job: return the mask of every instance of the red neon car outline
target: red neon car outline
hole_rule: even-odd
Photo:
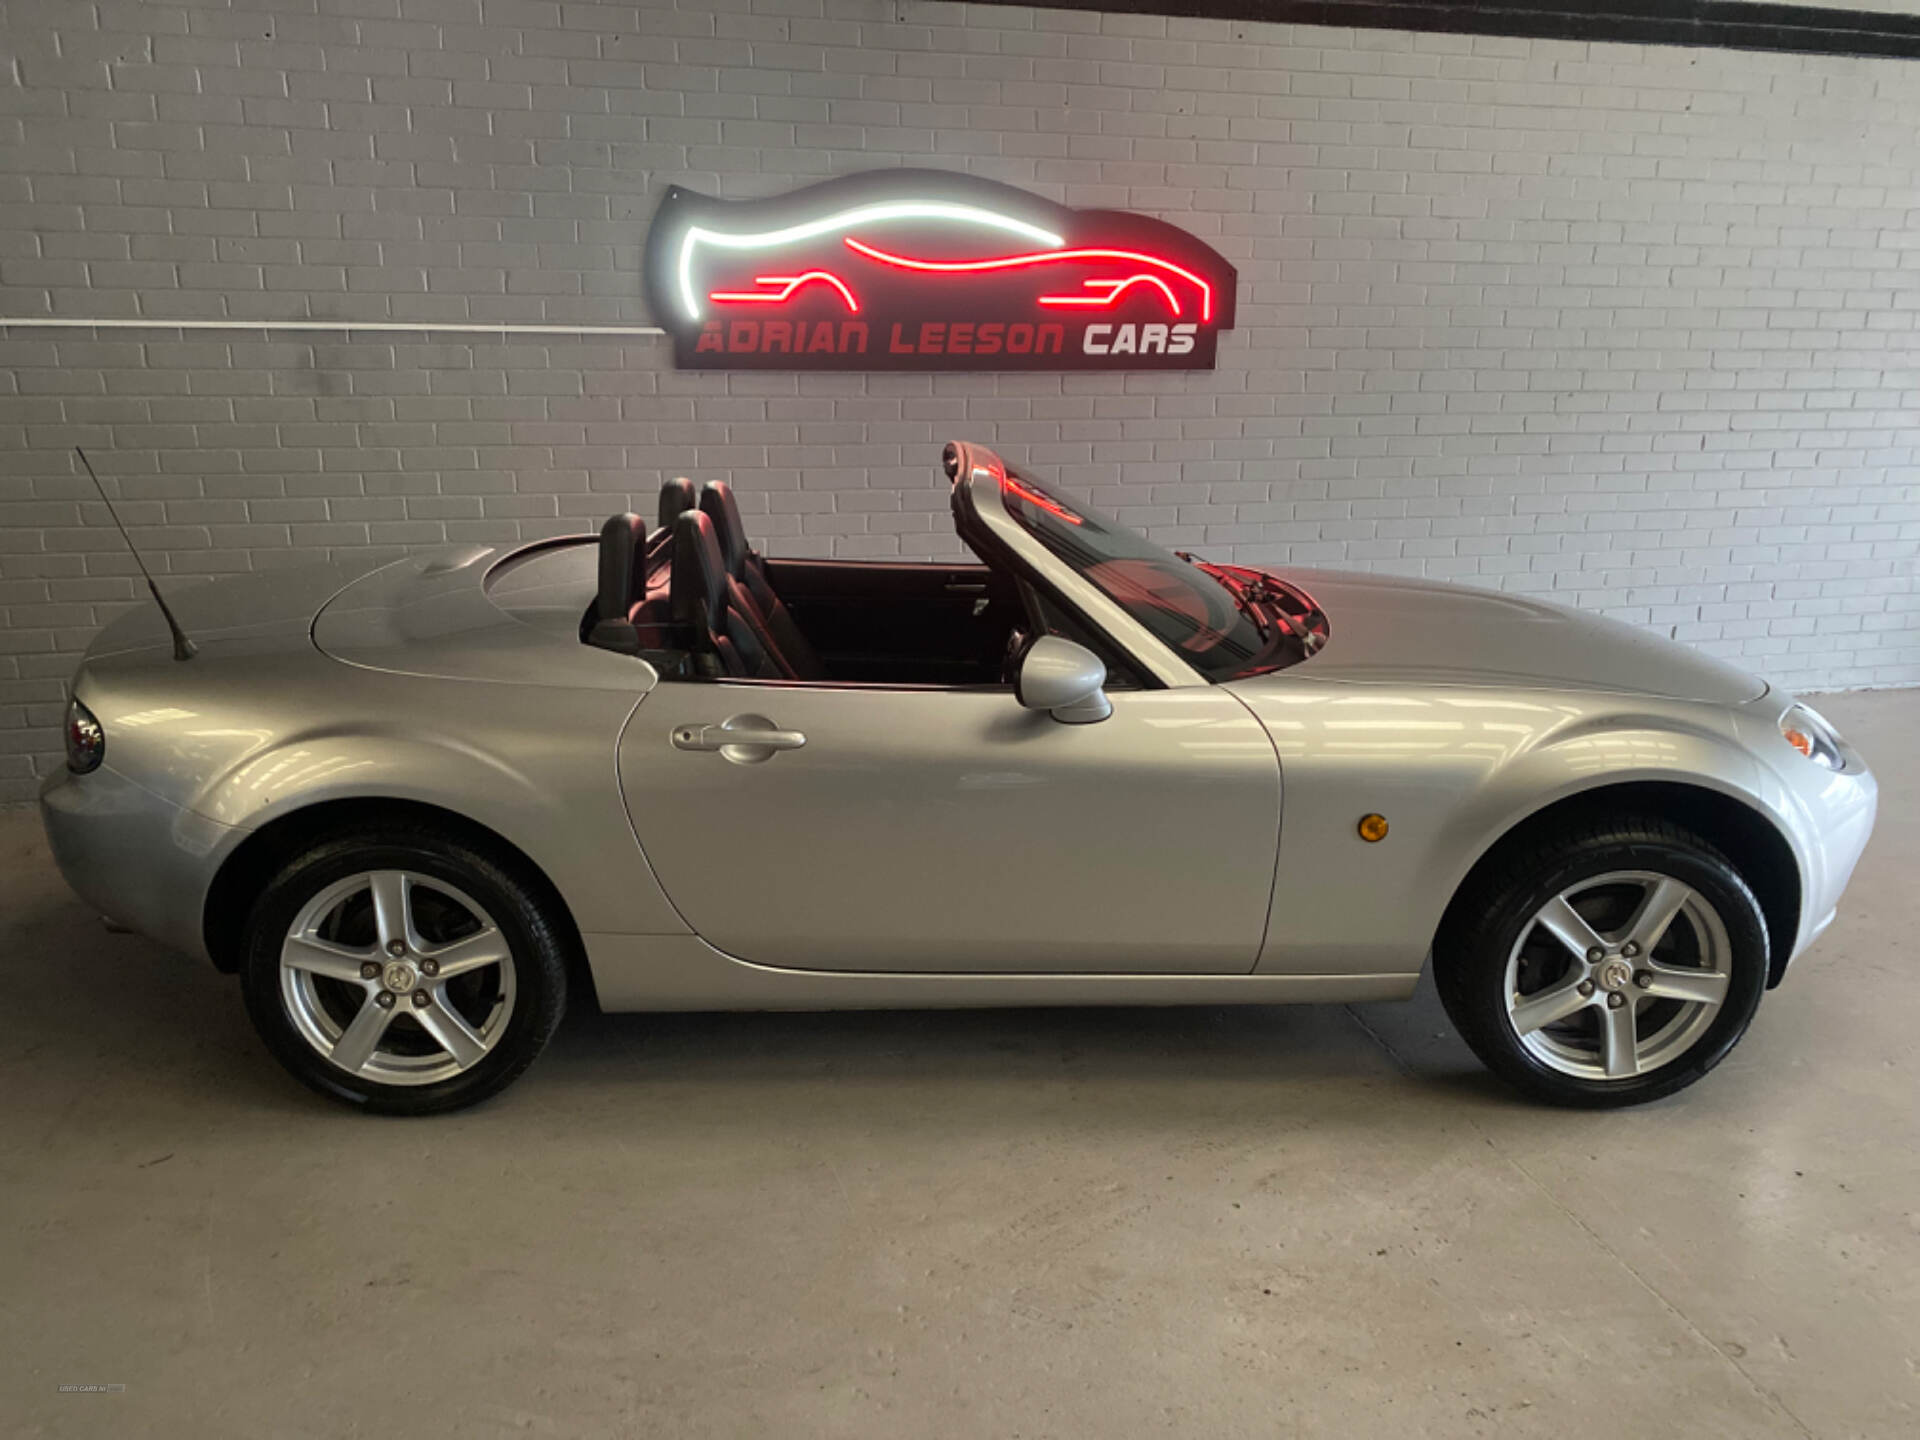
[[[1179,317],[1182,312],[1179,302],[1170,286],[1156,275],[1136,273],[1123,279],[1090,278],[1082,282],[1088,288],[1107,286],[1106,294],[1087,296],[1045,295],[1038,297],[1038,304],[1057,306],[1083,306],[1103,308],[1112,306],[1126,290],[1135,285],[1144,284],[1157,287],[1165,297],[1173,316]]]
[[[971,261],[932,261],[903,256],[880,250],[848,235],[843,242],[854,251],[876,261],[909,270],[939,273],[963,273],[1019,268],[1066,260],[1114,260],[1151,266],[1183,278],[1197,287],[1201,296],[1201,320],[1210,322],[1212,310],[1212,286],[1199,276],[1170,261],[1140,252],[1103,248],[1078,248],[1036,252]],[[1178,315],[1180,306],[1165,282],[1147,273],[1122,278],[1090,280],[1085,284],[1113,286],[1106,296],[1041,296],[1040,304],[1111,306],[1130,285],[1150,280],[1158,284]]]
[[[898,268],[928,273],[971,273],[1028,267],[1048,262],[1074,260],[1110,260],[1155,266],[1192,283],[1200,292],[1201,320],[1211,321],[1212,287],[1201,277],[1169,261],[1139,252],[1090,247],[1037,252],[969,261],[931,261],[884,251],[849,236],[842,239],[849,248],[868,259]],[[1159,275],[1139,270],[1128,275],[1088,278],[1081,283],[1093,294],[1049,294],[1036,297],[1041,306],[1111,308],[1131,289],[1142,284],[1159,290],[1175,318],[1184,313],[1173,287]],[[824,283],[838,292],[852,315],[860,313],[860,304],[848,282],[830,271],[815,269],[796,275],[756,275],[754,285],[781,287],[768,290],[710,292],[707,298],[712,302],[784,304],[809,283]]]
[[[736,303],[784,303],[797,291],[809,282],[820,281],[837,290],[847,305],[849,313],[859,314],[860,306],[850,287],[842,278],[823,270],[811,270],[796,276],[771,275],[755,276],[755,285],[780,285],[785,287],[777,291],[714,291],[707,296],[710,301]]]

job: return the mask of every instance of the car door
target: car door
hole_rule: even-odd
[[[639,705],[622,736],[617,765],[626,803],[647,859],[681,916],[709,943],[738,958],[774,966],[855,971],[1122,973],[1233,973],[1250,971],[1263,941],[1281,821],[1279,764],[1265,730],[1232,695],[1212,686],[1113,692],[1109,719],[1073,725],[1022,708],[1006,687],[951,689],[663,681]]]

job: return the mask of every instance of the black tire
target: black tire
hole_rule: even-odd
[[[248,1013],[270,1052],[297,1078],[322,1095],[381,1114],[422,1115],[461,1109],[491,1097],[516,1079],[542,1052],[560,1022],[568,999],[564,928],[549,911],[550,903],[518,868],[457,838],[407,824],[373,826],[332,834],[289,860],[263,888],[245,923],[240,972]],[[281,949],[302,908],[327,888],[362,871],[402,870],[453,886],[479,905],[497,927],[512,959],[514,997],[498,1036],[486,1054],[455,1076],[425,1083],[382,1083],[339,1068],[306,1039],[291,1014],[281,984]]]
[[[1556,1105],[1587,1108],[1620,1108],[1661,1098],[1693,1084],[1720,1062],[1745,1032],[1760,1002],[1768,971],[1769,944],[1765,918],[1751,889],[1729,860],[1704,839],[1660,818],[1627,816],[1532,836],[1498,854],[1459,897],[1435,946],[1434,974],[1439,994],[1458,1031],[1486,1066],[1530,1097]],[[1711,906],[1725,929],[1731,973],[1718,1011],[1685,1049],[1659,1066],[1625,1078],[1591,1078],[1555,1068],[1524,1044],[1508,1014],[1508,963],[1539,911],[1559,894],[1588,880],[1622,871],[1651,872],[1681,881]]]

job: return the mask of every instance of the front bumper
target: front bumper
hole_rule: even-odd
[[[80,777],[60,770],[41,787],[40,804],[43,823],[56,864],[72,890],[109,919],[184,953],[207,959],[204,935],[204,901],[219,863],[236,836],[234,829],[171,804],[115,772],[109,765]]]
[[[1759,795],[1787,833],[1800,871],[1802,887],[1799,922],[1787,963],[1805,951],[1833,921],[1837,905],[1870,838],[1877,812],[1878,784],[1863,759],[1842,736],[1838,740],[1845,768],[1835,773],[1803,759],[1779,736],[1778,719],[1797,700],[1777,690],[1737,712],[1736,729],[1748,749],[1763,762]],[[1786,966],[1777,960],[1774,977],[1776,984]]]
[[[1836,775],[1810,799],[1805,808],[1808,857],[1803,867],[1806,884],[1799,935],[1793,952],[1796,956],[1810,946],[1833,921],[1838,903],[1871,836],[1877,812],[1878,784],[1864,766]]]

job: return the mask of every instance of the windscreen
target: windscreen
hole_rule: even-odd
[[[1226,680],[1265,666],[1275,640],[1241,608],[1231,590],[1210,575],[1116,521],[1057,495],[1009,466],[1002,492],[1008,513],[1056,557],[1074,569],[1197,670],[1214,680]]]

